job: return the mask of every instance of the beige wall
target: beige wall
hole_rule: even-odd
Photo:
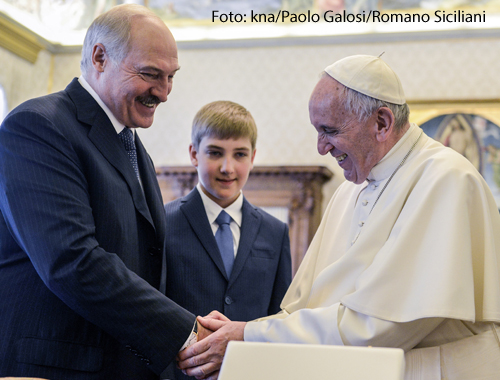
[[[335,179],[325,188],[325,197],[329,198],[344,177],[332,157],[320,157],[316,150],[315,134],[308,117],[308,98],[323,68],[338,59],[351,54],[365,54],[378,55],[384,51],[384,59],[399,74],[409,100],[449,100],[500,99],[500,38],[487,32],[464,36],[460,34],[446,35],[442,40],[430,35],[393,35],[375,38],[371,37],[318,39],[310,39],[305,42],[285,40],[289,45],[279,46],[273,41],[249,41],[244,44],[222,47],[212,43],[180,44],[179,56],[181,68],[174,81],[174,87],[167,103],[158,108],[153,127],[140,132],[141,137],[157,166],[170,165],[189,165],[188,150],[190,139],[190,124],[196,111],[207,102],[223,99],[239,102],[250,110],[255,117],[259,130],[256,165],[327,165],[335,174]],[[1,49],[0,59],[3,64],[0,79],[7,91],[11,107],[28,98],[43,94],[50,87],[53,91],[62,90],[72,78],[79,75],[79,54],[54,54],[52,78],[50,74],[51,54],[42,52],[34,66]]]
[[[0,72],[0,83],[6,92],[9,109],[11,109],[29,98],[39,96],[46,95],[48,91],[51,65],[51,59],[52,55],[46,51],[41,51],[35,64],[32,64],[7,50],[0,47],[0,61],[1,65]]]

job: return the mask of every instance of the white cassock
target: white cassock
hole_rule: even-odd
[[[500,379],[500,269],[500,216],[494,199],[485,181],[467,159],[425,135],[417,125],[412,124],[406,134],[371,171],[367,182],[357,185],[346,181],[338,189],[331,200],[316,234],[282,303],[282,313],[246,324],[244,341],[254,341],[392,347],[403,348],[406,352],[406,380],[431,380],[445,378],[451,380]]]

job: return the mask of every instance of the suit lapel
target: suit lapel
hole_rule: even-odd
[[[166,233],[166,224],[165,213],[162,198],[161,191],[158,183],[154,166],[137,133],[136,134],[136,146],[138,159],[138,163],[145,197],[151,217],[152,217],[157,234],[157,237],[162,240],[158,242],[158,247],[163,247],[163,238]]]
[[[131,164],[120,140],[111,122],[106,114],[91,95],[81,86],[76,78],[66,88],[77,109],[77,117],[79,121],[90,125],[90,129],[88,137],[108,162],[116,168],[123,176],[131,192],[136,209],[155,227],[144,196],[144,195]]]
[[[219,270],[227,279],[227,275],[224,266],[213,232],[207,218],[202,199],[196,188],[181,200],[182,203],[180,208],[186,217],[194,232],[202,244],[208,254],[214,262]]]
[[[231,282],[233,282],[238,276],[243,268],[250,253],[260,227],[262,217],[248,201],[244,198],[242,210],[242,221],[239,245],[233,268],[231,275]]]

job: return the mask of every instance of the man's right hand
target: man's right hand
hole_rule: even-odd
[[[197,329],[198,333],[197,334],[198,338],[197,340],[198,342],[204,339],[214,332],[214,331],[211,330],[205,327],[197,320]]]
[[[247,322],[231,322],[226,317],[219,313],[212,312],[207,318],[198,317],[198,322],[205,328],[214,332],[213,334],[187,348],[178,354],[178,367],[187,375],[196,377],[196,379],[204,379],[213,380],[217,379],[227,345],[230,340],[243,340],[244,328]]]

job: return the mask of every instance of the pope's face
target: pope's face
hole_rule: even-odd
[[[101,73],[101,81],[99,95],[103,101],[118,120],[127,127],[136,128],[147,128],[152,125],[155,111],[159,104],[166,101],[168,95],[172,89],[173,77],[179,68],[175,41],[167,27],[162,23],[153,19],[140,19],[132,20],[130,50],[124,60],[116,65],[108,59],[105,64]]]
[[[376,126],[376,115],[373,115],[364,122],[359,122],[356,116],[347,113],[339,97],[344,87],[329,76],[325,76],[318,83],[312,94],[309,105],[310,119],[318,134],[317,149],[321,155],[331,154],[337,161],[339,165],[343,170],[346,180],[359,184],[365,181],[371,170],[381,158],[379,145],[375,136]]]

